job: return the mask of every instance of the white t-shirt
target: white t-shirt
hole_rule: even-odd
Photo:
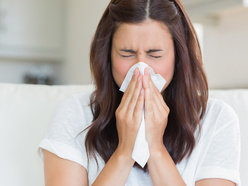
[[[240,157],[240,141],[239,122],[237,116],[231,107],[216,99],[209,98],[205,116],[202,121],[202,128],[200,136],[192,153],[189,158],[184,158],[180,163],[176,165],[178,170],[187,186],[194,186],[196,181],[199,180],[209,178],[217,178],[226,179],[234,182],[238,185],[240,185],[239,167]],[[91,158],[88,164],[84,143],[86,132],[81,132],[91,124],[93,117],[89,106],[90,94],[91,93],[74,95],[59,104],[49,126],[46,136],[40,143],[38,152],[41,158],[43,159],[42,149],[45,149],[64,159],[70,160],[79,164],[87,169],[88,175],[89,185],[91,185],[103,168],[105,164],[101,157],[97,155],[99,166],[99,170],[93,157]],[[141,170],[133,166],[127,181],[126,186],[152,186],[152,182],[149,173],[145,173]]]

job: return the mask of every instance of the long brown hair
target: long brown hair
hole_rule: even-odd
[[[112,39],[113,35],[118,28],[118,25],[122,23],[130,23],[137,24],[141,23],[147,19],[158,21],[163,23],[168,27],[173,39],[175,51],[175,70],[173,78],[170,84],[162,94],[166,103],[170,109],[167,127],[164,133],[164,144],[175,163],[179,163],[183,158],[189,156],[193,151],[196,141],[194,134],[197,129],[200,129],[200,122],[205,113],[208,96],[208,86],[202,63],[202,56],[197,36],[192,24],[181,3],[180,0],[112,0],[107,7],[99,23],[91,45],[90,60],[91,71],[95,82],[96,90],[92,93],[90,105],[93,115],[93,121],[88,130],[85,142],[86,149],[89,157],[92,156],[96,159],[97,152],[106,164],[118,145],[118,135],[116,127],[116,123],[115,112],[120,103],[123,94],[120,91],[113,78],[111,68],[111,55]]]

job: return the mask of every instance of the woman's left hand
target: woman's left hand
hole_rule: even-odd
[[[145,72],[143,79],[143,85],[145,93],[145,115],[146,135],[146,139],[148,143],[150,151],[157,150],[164,148],[163,139],[164,132],[166,128],[168,119],[168,117],[170,110],[168,106],[166,104],[161,94],[157,88],[154,84],[151,78],[150,73],[148,67],[147,69],[146,67]]]

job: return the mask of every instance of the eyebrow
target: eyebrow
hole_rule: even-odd
[[[160,49],[152,49],[147,51],[146,52],[146,53],[150,53],[164,51]]]
[[[121,49],[119,50],[124,52],[131,53],[135,53],[137,52],[131,49]],[[160,49],[151,49],[147,51],[146,52],[146,53],[150,53],[164,51]]]
[[[119,50],[125,52],[130,53],[136,53],[136,51],[129,49],[121,49]]]

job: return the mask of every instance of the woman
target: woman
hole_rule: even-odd
[[[232,186],[239,183],[239,141],[238,120],[236,115],[230,107],[219,101],[209,98],[207,82],[202,64],[202,58],[196,34],[180,0],[111,0],[100,21],[91,45],[90,61],[91,69],[95,82],[95,91],[91,94],[85,94],[75,95],[63,102],[58,108],[48,130],[46,138],[41,142],[40,147],[44,155],[44,164],[46,185],[118,185],[161,185]],[[145,135],[149,148],[150,156],[145,167],[141,168],[132,158],[132,152],[142,116],[143,106],[145,110]],[[145,70],[143,77],[137,68],[124,94],[118,91],[130,67],[141,61],[150,66],[156,73],[161,75],[166,81],[161,94],[151,79],[149,69]]]

